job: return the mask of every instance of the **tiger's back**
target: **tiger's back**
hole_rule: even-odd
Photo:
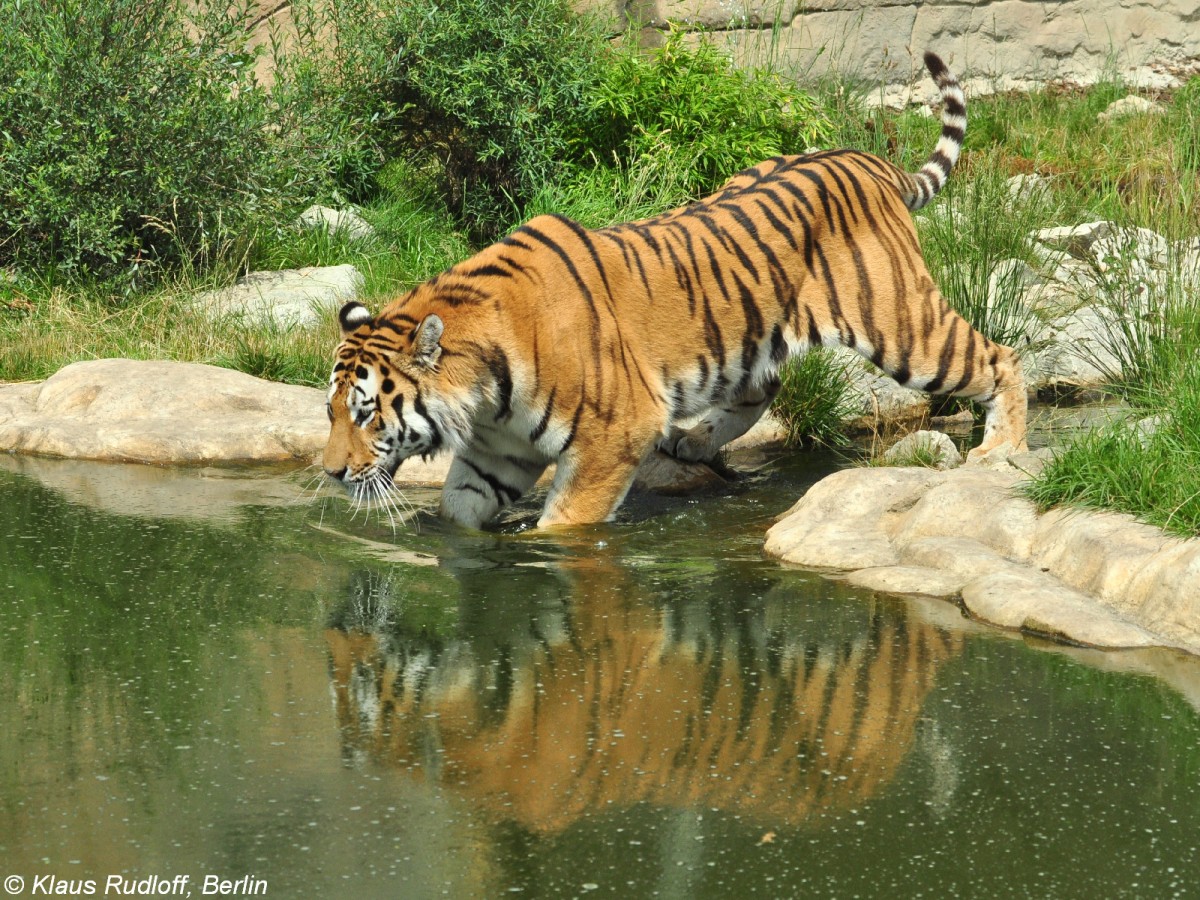
[[[938,58],[926,57],[946,101],[941,139],[922,171],[912,175],[875,156],[850,149],[771,159],[734,177],[712,197],[650,219],[591,231],[561,216],[538,217],[506,238],[397,300],[374,319],[359,305],[342,311],[345,336],[329,394],[333,424],[325,467],[349,484],[370,479],[371,466],[389,477],[402,458],[448,445],[457,453],[443,494],[442,514],[476,527],[528,490],[552,460],[558,466],[540,525],[608,519],[624,497],[641,458],[654,446],[685,460],[706,460],[759,419],[778,390],[777,370],[788,357],[818,345],[843,344],[862,353],[902,383],[928,391],[972,396],[989,410],[980,454],[1006,442],[1024,446],[1025,386],[1016,354],[973,330],[942,298],[924,265],[910,213],[939,191],[957,156],[966,122],[961,90]],[[384,437],[371,439],[371,422]]]

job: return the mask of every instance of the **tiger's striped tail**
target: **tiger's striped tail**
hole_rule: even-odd
[[[902,173],[905,182],[900,186],[904,201],[910,212],[925,206],[944,186],[960,152],[967,124],[964,94],[958,80],[937,55],[927,51],[924,56],[925,63],[940,91],[943,103],[941,136],[932,154],[918,173]]]

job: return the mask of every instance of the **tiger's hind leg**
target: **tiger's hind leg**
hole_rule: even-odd
[[[978,459],[1006,442],[1015,451],[1027,451],[1027,391],[1021,362],[1016,350],[994,343],[990,345],[995,354],[989,357],[991,387],[985,387],[983,395],[969,395],[983,406],[986,412],[983,441],[968,453],[968,460]]]
[[[901,384],[935,394],[959,396],[978,402],[986,411],[983,441],[967,455],[969,459],[977,459],[1007,442],[1014,450],[1026,451],[1027,394],[1021,362],[1015,350],[988,339],[948,306],[935,287],[929,282],[926,309],[936,325],[925,334],[917,337],[908,353],[886,353],[881,366]]]
[[[724,445],[746,433],[762,416],[769,407],[780,389],[780,380],[773,376],[759,386],[747,389],[731,401],[710,410],[699,423],[687,430],[672,425],[669,433],[658,441],[656,449],[685,462],[702,462],[712,460]]]

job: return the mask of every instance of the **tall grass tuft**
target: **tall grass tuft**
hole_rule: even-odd
[[[771,410],[786,430],[786,442],[793,446],[821,446],[832,447],[844,445],[849,441],[841,424],[854,413],[847,366],[857,364],[857,360],[846,361],[824,348],[815,348],[802,356],[788,361],[780,371],[781,387]]]
[[[1039,188],[1018,193],[1012,189],[1002,171],[986,162],[977,162],[969,178],[954,172],[941,196],[920,218],[920,240],[932,276],[950,305],[987,337],[1027,354],[1041,331],[1041,321],[1026,300],[1025,265],[1038,262],[1032,255],[1029,234],[1054,222],[1057,214],[1047,190]]]

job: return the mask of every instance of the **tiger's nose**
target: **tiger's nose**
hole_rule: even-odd
[[[325,467],[324,470],[328,477],[334,480],[341,481],[345,475],[348,467],[343,467],[336,470]]]

